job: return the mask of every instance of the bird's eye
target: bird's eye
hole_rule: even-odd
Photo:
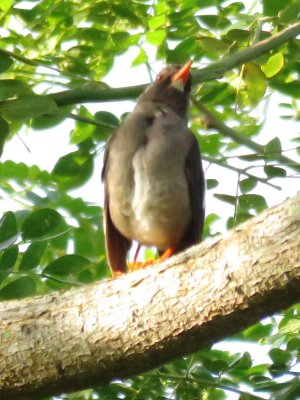
[[[161,81],[163,77],[162,76],[160,73],[159,75],[157,75],[156,79],[157,81]]]

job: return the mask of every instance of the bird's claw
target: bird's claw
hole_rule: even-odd
[[[131,272],[146,268],[147,267],[154,264],[155,262],[155,260],[148,260],[143,262],[133,261],[132,263],[128,263],[128,267],[130,273]]]

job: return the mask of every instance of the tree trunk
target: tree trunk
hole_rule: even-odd
[[[176,357],[193,352],[241,330],[268,315],[291,305],[300,300],[300,194],[246,222],[225,235],[208,240],[161,264],[113,279],[77,289],[13,301],[0,303],[1,326],[0,335],[0,399],[28,399],[86,388],[108,382],[113,378],[125,377],[151,369]]]

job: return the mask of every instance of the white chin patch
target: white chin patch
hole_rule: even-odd
[[[173,82],[172,81],[172,86],[179,91],[182,92],[184,91],[184,83],[182,79],[179,79],[177,80]]]

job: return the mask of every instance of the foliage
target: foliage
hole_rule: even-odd
[[[153,77],[152,67],[160,63],[180,63],[193,58],[195,69],[236,53],[283,30],[298,19],[300,8],[298,0],[263,0],[259,3],[218,0],[130,0],[125,3],[120,0],[77,1],[73,0],[2,0],[0,6],[0,148],[5,158],[5,141],[14,139],[18,132],[41,130],[41,135],[61,128],[59,124],[68,118],[74,119],[74,128],[70,133],[70,151],[58,159],[51,172],[13,160],[5,160],[0,165],[0,200],[4,211],[0,223],[0,299],[4,300],[48,292],[99,280],[110,275],[106,265],[102,226],[102,208],[83,199],[75,196],[74,189],[83,188],[94,174],[94,166],[104,142],[120,122],[115,113],[102,110],[100,104],[96,113],[82,103],[131,98],[125,88],[113,92],[105,82],[106,75],[114,68],[121,68],[115,62],[120,55],[135,52],[131,72],[143,65]],[[193,105],[191,111],[191,128],[199,140],[207,172],[208,184],[208,212],[204,236],[213,235],[224,228],[217,221],[224,220],[229,228],[260,212],[277,195],[275,187],[283,187],[284,193],[299,176],[299,137],[292,122],[299,119],[299,104],[300,40],[294,39],[237,68],[227,71],[222,79],[212,80],[193,86]],[[296,369],[300,351],[299,324],[299,306],[295,307],[280,316],[254,326],[237,336],[241,354],[215,349],[208,349],[128,380],[115,382],[108,386],[61,396],[65,399],[234,399],[295,399],[300,397],[299,373]],[[292,130],[281,132],[275,126],[270,133],[263,129],[276,108],[268,107],[274,96],[280,103],[275,110]],[[247,348],[248,342],[256,342],[258,347],[267,343],[270,349],[263,365],[255,363]]]

